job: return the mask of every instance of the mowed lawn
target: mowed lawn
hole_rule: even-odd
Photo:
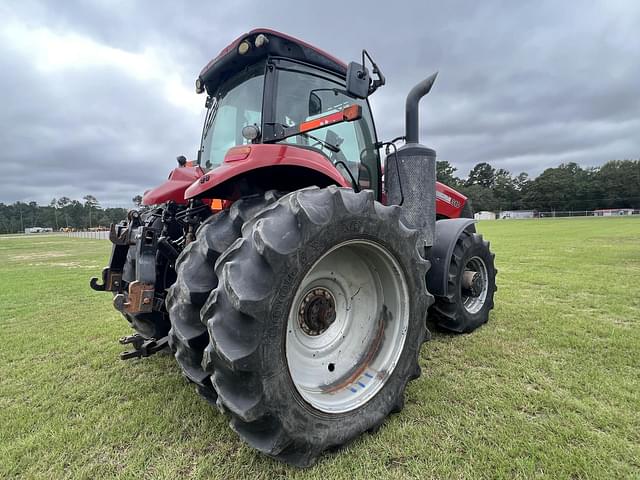
[[[409,385],[404,412],[392,416],[376,435],[365,435],[340,451],[324,456],[315,467],[300,471],[268,459],[244,445],[228,426],[225,418],[201,400],[181,376],[171,356],[166,354],[136,361],[119,361],[118,337],[131,332],[125,322],[111,306],[110,295],[89,290],[88,281],[108,260],[110,242],[49,236],[26,238],[0,237],[0,478],[317,478],[640,478],[640,218],[588,218],[481,222],[479,229],[490,239],[499,271],[496,307],[488,324],[472,334],[459,336],[438,332],[422,349],[423,376]]]

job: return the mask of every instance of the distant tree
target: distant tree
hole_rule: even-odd
[[[494,177],[494,185],[493,190],[495,198],[498,203],[498,210],[510,210],[516,208],[519,198],[519,193],[515,179],[511,178],[510,172],[503,168],[496,170]]]
[[[49,205],[50,208],[53,212],[54,216],[55,230],[59,230],[58,218],[57,213],[57,199],[54,197],[51,201]]]
[[[108,227],[112,222],[109,216],[106,212],[102,212],[100,218],[99,216],[98,226],[104,227]]]
[[[10,213],[11,208],[3,203],[0,203],[0,233],[11,233],[10,217]]]
[[[99,207],[99,203],[97,199],[92,195],[87,195],[82,198],[85,200],[84,208],[88,210],[88,223],[90,229],[92,226],[92,212],[94,208]]]
[[[462,193],[470,199],[474,211],[498,211],[499,207],[499,203],[496,199],[493,190],[477,184],[473,184],[468,186],[462,186],[460,189]]]
[[[71,199],[68,197],[64,196],[62,197],[61,197],[56,201],[58,208],[63,208],[67,206],[71,203]]]
[[[593,185],[591,181],[591,172],[584,170],[576,163],[572,162],[553,168],[548,168],[528,185],[526,193],[523,198],[523,202],[529,208],[543,211],[572,210],[586,210],[596,208],[593,202]]]
[[[523,192],[527,187],[530,182],[529,175],[527,172],[521,172],[519,175],[514,178],[514,182],[516,187],[519,192]]]
[[[106,208],[105,213],[109,218],[109,224],[113,223],[117,223],[126,217],[127,214],[127,210],[122,208]]]
[[[25,228],[33,226],[47,227],[59,229],[60,225],[77,228],[85,228],[89,225],[87,199],[84,204],[77,200],[72,200],[67,197],[61,197],[52,201],[47,205],[39,205],[34,201],[26,203],[22,202],[16,202],[11,205],[0,203],[0,233],[10,233],[23,232]],[[94,219],[98,219],[100,225],[107,226],[111,223],[116,223],[126,216],[126,209],[118,208],[102,209],[97,201],[94,202],[95,197],[91,196],[88,201],[91,206],[92,216],[91,223],[94,224]]]
[[[495,169],[489,164],[485,162],[477,163],[470,172],[468,178],[466,182],[466,186],[477,185],[486,188],[492,188],[495,183]]]
[[[455,176],[455,172],[457,171],[457,168],[451,165],[448,161],[444,160],[438,160],[436,163],[436,176],[437,180],[453,188],[458,187],[461,183],[460,179]]]
[[[95,196],[91,195],[87,195],[83,197],[83,200],[85,200],[85,207],[95,207],[100,204],[99,203]]]
[[[87,220],[87,216],[85,207],[80,201],[76,200],[72,200],[66,209],[68,213],[71,226],[75,228],[86,228],[88,225]]]
[[[599,200],[598,208],[640,208],[640,160],[615,160],[606,163],[593,174],[596,195]]]
[[[30,223],[30,226],[33,227],[38,226],[39,220],[38,204],[34,201],[30,201],[27,205],[28,205],[27,212],[28,212],[24,220],[28,219],[28,223]]]

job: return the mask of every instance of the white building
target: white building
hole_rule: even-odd
[[[487,211],[479,211],[481,212],[476,212],[474,215],[474,219],[477,220],[495,220],[497,215],[493,212]]]
[[[536,212],[532,210],[517,210],[515,211],[501,211],[499,215],[499,219],[519,219],[536,218]]]

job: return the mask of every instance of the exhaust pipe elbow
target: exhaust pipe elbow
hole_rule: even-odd
[[[439,72],[436,72],[413,87],[406,98],[406,121],[405,125],[406,129],[406,143],[419,143],[419,102],[421,98],[428,94],[432,87]]]

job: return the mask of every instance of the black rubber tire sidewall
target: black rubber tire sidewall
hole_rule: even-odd
[[[483,240],[481,235],[464,230],[461,235],[463,248],[459,260],[455,258],[456,250],[454,248],[454,256],[451,260],[449,274],[454,275],[452,283],[448,283],[448,294],[450,298],[441,298],[437,297],[433,309],[437,312],[435,317],[439,326],[449,330],[464,333],[470,332],[488,322],[490,312],[494,306],[494,295],[497,289],[495,281],[496,273],[494,257],[489,248],[488,243]],[[488,290],[484,303],[479,311],[471,314],[464,306],[462,290],[462,274],[467,263],[472,257],[478,257],[484,262],[487,272]]]

